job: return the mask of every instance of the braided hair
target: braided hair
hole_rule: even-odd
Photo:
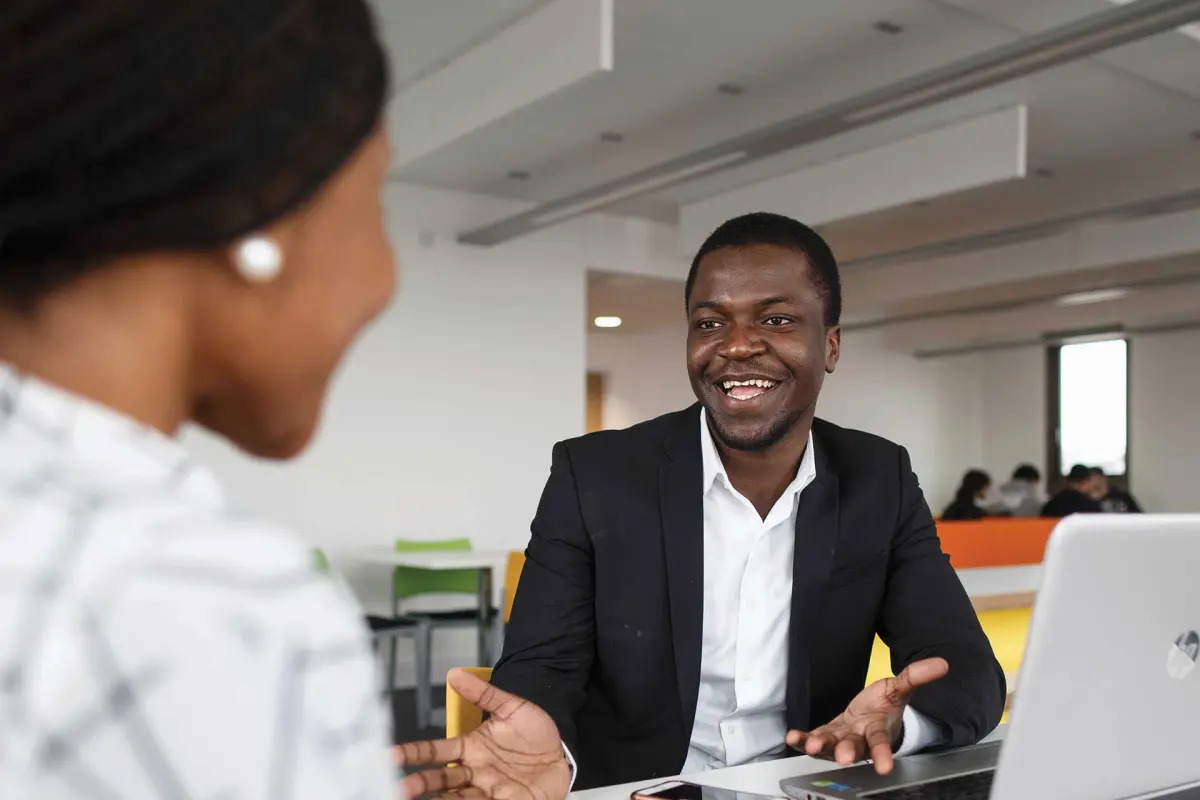
[[[117,256],[156,250],[202,250],[218,247],[299,207],[357,148],[379,121],[386,93],[386,63],[364,0],[5,0],[0,7],[0,300],[27,307],[55,288]]]

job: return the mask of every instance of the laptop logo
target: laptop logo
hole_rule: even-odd
[[[1167,672],[1173,679],[1182,680],[1194,671],[1200,658],[1200,635],[1195,631],[1187,631],[1179,636],[1172,645],[1169,652],[1167,664]]]

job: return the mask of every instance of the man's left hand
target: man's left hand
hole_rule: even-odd
[[[840,766],[847,766],[870,756],[879,774],[889,774],[894,766],[893,752],[903,739],[903,712],[914,689],[944,677],[949,671],[949,664],[942,658],[930,658],[910,663],[898,676],[877,681],[864,688],[851,702],[845,711],[829,723],[809,732],[793,730],[787,734],[786,741],[788,745],[811,756],[835,760]]]

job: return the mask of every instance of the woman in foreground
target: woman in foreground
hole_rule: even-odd
[[[389,735],[361,613],[344,589],[312,569],[308,551],[278,526],[242,515],[226,503],[213,475],[185,452],[174,437],[191,420],[256,456],[289,459],[312,438],[331,374],[355,336],[389,301],[395,280],[379,199],[389,158],[380,118],[386,90],[385,61],[362,0],[113,0],[109,2],[16,0],[0,10],[0,600],[0,798],[385,798],[397,791]],[[566,792],[566,770],[554,725],[537,708],[456,675],[459,688],[499,712],[484,728],[458,742],[421,744],[428,756],[454,756],[466,768],[410,775],[410,792],[460,788],[464,795],[551,798]]]

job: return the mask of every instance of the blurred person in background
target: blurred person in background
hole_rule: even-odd
[[[986,509],[987,500],[992,483],[989,474],[979,469],[971,469],[965,473],[951,503],[946,507],[941,516],[944,521],[978,520],[988,516]]]
[[[999,487],[999,494],[1002,505],[1013,517],[1036,517],[1040,515],[1046,499],[1041,487],[1041,473],[1033,464],[1020,464],[1014,471],[1011,480]]]
[[[1103,511],[1107,513],[1142,513],[1143,509],[1130,493],[1119,488],[1111,485],[1107,475],[1101,467],[1092,467],[1094,479],[1093,497],[1098,500]]]
[[[1062,518],[1075,513],[1100,513],[1103,509],[1095,496],[1096,488],[1096,481],[1092,470],[1086,466],[1078,464],[1073,466],[1067,476],[1066,486],[1046,503],[1042,510],[1042,517]]]
[[[282,460],[300,453],[314,433],[331,375],[358,332],[387,305],[397,279],[379,202],[390,152],[379,122],[386,95],[385,61],[363,0],[13,1],[0,16],[0,414],[0,798],[162,797],[387,798],[396,795],[394,755],[362,614],[344,586],[313,569],[310,552],[281,527],[240,513],[225,501],[213,473],[192,459],[175,438],[186,422],[196,422],[255,456]],[[536,707],[459,673],[450,682],[494,714],[487,724],[462,740],[414,745],[428,761],[445,754],[465,767],[411,775],[405,787],[413,793],[459,789],[464,797],[560,798],[569,775],[553,722]]]

